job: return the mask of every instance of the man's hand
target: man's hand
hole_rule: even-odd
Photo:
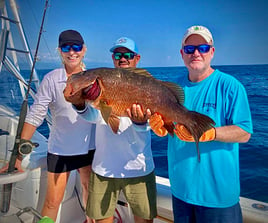
[[[178,137],[180,139],[183,141],[189,142],[193,142],[195,141],[191,133],[186,129],[184,125],[180,124],[177,124],[175,127],[174,132]],[[213,141],[215,139],[216,135],[216,131],[214,127],[212,127],[212,128],[203,133],[201,137],[199,139],[200,142]]]
[[[156,113],[155,113],[150,117],[149,122],[149,123],[153,132],[158,136],[162,137],[166,136],[168,132],[166,128],[164,126],[164,122],[161,115],[160,115]]]
[[[129,117],[132,121],[133,123],[138,124],[144,124],[148,122],[146,121],[150,118],[151,114],[150,110],[148,109],[147,108],[146,113],[143,113],[143,112],[140,105],[136,104],[133,104],[131,108],[126,110]]]

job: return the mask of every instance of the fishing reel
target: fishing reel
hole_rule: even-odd
[[[35,148],[39,146],[39,144],[38,143],[34,143],[29,140],[21,139],[20,140],[20,141],[18,149],[19,154],[23,155],[27,155],[31,153],[34,147]]]

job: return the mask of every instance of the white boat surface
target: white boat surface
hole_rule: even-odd
[[[40,217],[40,212],[45,198],[47,173],[46,168],[47,138],[38,131],[36,131],[31,141],[38,143],[39,145],[33,152],[25,156],[22,162],[22,165],[25,171],[23,173],[15,172],[0,175],[0,223],[11,223],[21,222],[28,223],[37,222]],[[16,54],[24,54],[31,68],[33,61],[22,25],[20,19],[15,0],[0,0],[1,20],[0,49],[0,57],[1,61],[0,68],[0,80],[2,75],[9,75],[15,77],[18,82],[21,95],[21,102],[25,95],[27,86],[27,82],[21,74],[18,61],[20,57]],[[85,214],[81,202],[81,186],[78,171],[72,171],[68,182],[63,201],[60,207],[56,223],[82,223],[85,219]],[[19,117],[6,103],[0,101],[0,168],[9,161],[11,152],[13,148],[17,132],[17,128]],[[172,202],[169,179],[157,176],[157,202],[158,216],[153,222],[173,222]],[[268,204],[263,202],[241,197],[240,199],[243,215],[244,223],[263,223],[268,222]],[[123,196],[121,196],[115,214],[114,222],[124,222],[129,223],[134,222],[130,208],[125,201]],[[12,30],[11,26],[15,26],[20,37],[20,49],[16,48],[15,39],[13,35],[19,35]],[[34,72],[34,80],[35,88],[38,88],[39,80],[35,70]],[[12,191],[7,191],[3,188],[10,183],[12,183]],[[11,197],[10,202],[6,202],[5,195],[11,192]],[[34,96],[34,91],[30,91],[33,98]],[[9,14],[9,11],[13,13],[12,18]],[[8,5],[11,9],[7,9]],[[14,101],[14,98],[9,99]]]

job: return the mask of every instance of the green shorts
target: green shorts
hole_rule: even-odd
[[[154,170],[153,172],[145,176],[130,178],[113,178],[103,177],[92,172],[90,177],[89,192],[89,196],[87,204],[86,212],[89,217],[95,219],[102,219],[110,217],[114,215],[117,202],[120,191],[122,191],[134,215],[146,219],[151,219],[155,218],[157,214],[156,199],[156,184]]]

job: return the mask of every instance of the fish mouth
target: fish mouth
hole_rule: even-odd
[[[83,94],[84,98],[89,100],[93,101],[97,99],[101,92],[101,89],[97,79],[94,82],[88,86],[87,88],[83,89]]]

